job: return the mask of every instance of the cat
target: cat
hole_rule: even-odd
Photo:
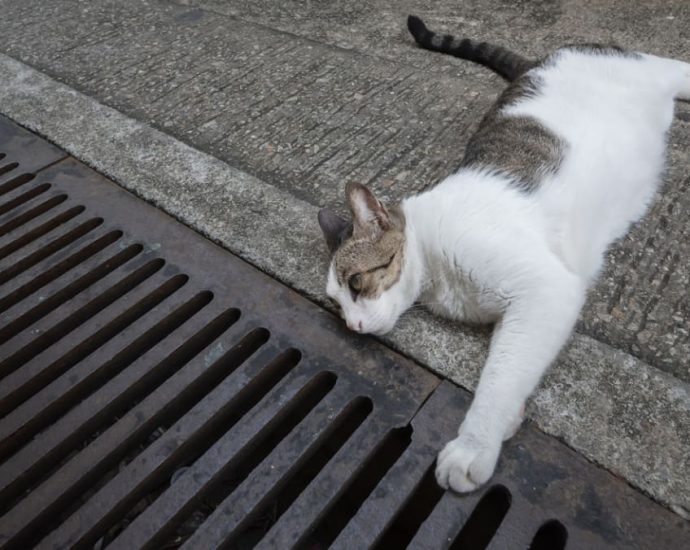
[[[410,15],[407,26],[420,46],[485,64],[510,82],[470,139],[459,170],[436,185],[391,207],[384,205],[365,185],[349,182],[344,190],[352,217],[351,223],[325,208],[319,212],[319,221],[332,256],[325,289],[351,330],[361,333],[383,334],[391,330],[402,313],[417,302],[450,319],[475,323],[495,323],[488,355],[471,405],[455,437],[438,454],[435,476],[441,487],[465,493],[485,484],[493,474],[503,441],[513,436],[521,424],[526,401],[571,334],[587,292],[601,270],[606,249],[643,215],[657,190],[665,165],[666,135],[673,119],[674,99],[690,99],[690,64],[626,50],[613,46],[565,46],[539,60],[529,60],[498,46],[431,33],[420,19]]]

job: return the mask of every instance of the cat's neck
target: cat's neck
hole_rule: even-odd
[[[410,303],[416,301],[424,303],[433,312],[453,319],[481,323],[493,322],[503,306],[498,294],[491,292],[492,278],[478,277],[476,267],[487,264],[485,243],[506,239],[505,232],[511,232],[517,218],[519,223],[526,223],[527,211],[520,215],[525,199],[516,191],[506,186],[505,178],[489,173],[472,170],[460,170],[430,190],[407,199],[399,206],[405,217],[405,231],[407,260],[401,278],[412,297]],[[501,274],[505,278],[511,274]]]
[[[403,286],[404,290],[404,294],[409,301],[410,305],[416,301],[419,297],[429,286],[428,267],[424,251],[424,245],[421,239],[419,220],[413,208],[405,208],[406,203],[402,203],[401,208],[405,218],[405,248],[404,252],[405,256],[400,282]]]

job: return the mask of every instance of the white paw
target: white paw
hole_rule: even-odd
[[[436,478],[439,485],[445,489],[451,488],[457,492],[467,492],[472,491],[487,482],[493,473],[500,451],[500,441],[496,444],[470,434],[463,434],[448,443],[438,455],[436,470]]]

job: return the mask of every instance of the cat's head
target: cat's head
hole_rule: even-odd
[[[319,212],[319,222],[332,255],[327,284],[327,294],[337,304],[348,327],[356,332],[382,334],[391,330],[398,318],[412,304],[401,281],[405,257],[405,220],[401,210],[396,207],[387,209],[366,186],[356,183],[349,183],[346,187],[346,196],[353,218],[351,224],[326,208]]]

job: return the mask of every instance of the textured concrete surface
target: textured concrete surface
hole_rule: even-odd
[[[504,84],[495,76],[469,63],[416,50],[404,30],[404,15],[415,11],[439,29],[466,29],[478,38],[494,39],[536,56],[561,43],[583,40],[616,41],[631,47],[690,60],[690,50],[682,34],[690,25],[688,2],[652,2],[641,6],[620,1],[440,2],[260,2],[206,1],[185,6],[169,2],[1,1],[0,50],[95,98],[96,102],[3,59],[0,111],[39,131],[126,186],[266,270],[318,300],[321,296],[326,253],[315,223],[316,205],[339,204],[345,180],[369,181],[386,199],[395,200],[442,178],[456,166],[468,135]],[[667,187],[650,214],[611,254],[608,268],[583,314],[580,331],[531,404],[530,415],[541,427],[679,511],[690,508],[690,336],[689,255],[690,211],[690,106],[680,104],[670,141],[671,155]],[[484,356],[488,332],[467,330],[418,313],[407,316],[388,342],[466,387],[473,388]],[[148,124],[218,158],[209,157],[149,128]],[[131,119],[98,104],[111,105]]]

